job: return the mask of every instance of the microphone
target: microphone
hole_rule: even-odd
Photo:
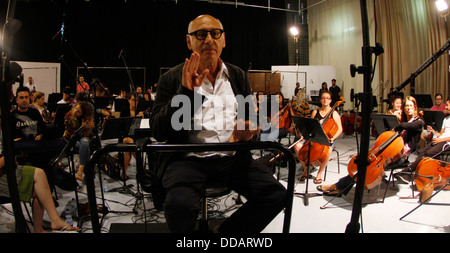
[[[350,94],[350,98],[351,102],[354,102],[354,90],[352,87]]]
[[[60,34],[64,31],[64,28],[60,27],[62,28],[53,36],[51,40],[55,40],[58,36]]]
[[[122,48],[119,54],[118,59],[120,59],[123,53],[123,49]]]

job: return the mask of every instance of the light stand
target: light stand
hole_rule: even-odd
[[[11,91],[11,85],[22,72],[22,68],[16,63],[12,64],[10,61],[10,55],[14,34],[21,28],[21,22],[13,18],[15,10],[16,2],[13,0],[8,2],[8,8],[2,36],[3,43],[0,43],[3,47],[1,51],[1,55],[0,90],[1,121],[2,135],[2,149],[5,155],[5,168],[12,206],[15,219],[15,223],[17,232],[22,233],[27,232],[27,225],[24,217],[22,211],[18,189],[17,179],[15,174],[16,170],[16,164],[14,152],[13,138],[11,126],[12,126],[10,107],[11,109],[10,100],[12,96]]]
[[[360,229],[360,225],[358,221],[362,210],[362,201],[365,185],[365,181],[368,163],[368,159],[370,135],[370,120],[373,107],[372,102],[371,76],[372,72],[372,54],[375,50],[375,48],[370,47],[369,26],[368,22],[367,5],[366,0],[360,0],[360,4],[362,21],[363,38],[362,59],[363,66],[357,68],[353,65],[351,65],[351,74],[353,78],[356,72],[364,75],[364,93],[361,94],[362,100],[362,113],[365,117],[362,118],[361,149],[359,155],[362,159],[357,159],[358,167],[358,175],[355,195],[351,219],[350,223],[346,226],[346,233],[358,233]]]

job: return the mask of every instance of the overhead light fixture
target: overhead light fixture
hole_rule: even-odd
[[[440,12],[444,12],[444,11],[448,10],[448,4],[446,0],[436,0],[435,3],[435,4],[437,8]]]
[[[292,26],[289,30],[291,34],[295,39],[299,38],[299,33],[300,33],[298,28],[296,26]]]

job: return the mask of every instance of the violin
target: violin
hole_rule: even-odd
[[[311,162],[320,161],[322,164],[326,159],[328,155],[330,147],[322,144],[311,142],[311,146],[308,140],[303,146],[299,152],[299,159],[305,162],[308,158],[308,153],[310,154],[309,161]],[[330,139],[337,133],[338,127],[336,123],[332,117],[330,117],[338,106],[339,106],[344,102],[344,98],[342,96],[339,101],[337,101],[330,111],[327,114],[324,118],[321,124],[324,131],[328,138]],[[309,149],[311,150],[309,153]]]
[[[52,114],[51,116],[45,105],[44,104],[43,109],[42,113],[43,117],[45,123],[49,123],[53,122],[54,118],[53,120]]]
[[[279,129],[288,128],[290,124],[290,108],[291,106],[289,102],[280,112],[278,118],[278,124],[276,127]],[[277,120],[273,121],[276,122],[277,122]]]
[[[436,187],[440,187],[445,185],[449,176],[450,178],[450,164],[445,162],[430,158],[426,157],[427,158],[422,159],[418,165],[415,176],[415,181],[418,191],[420,191],[420,202],[424,202],[428,200],[431,196],[433,191]],[[446,189],[449,187],[447,185]]]
[[[391,163],[396,161],[402,157],[404,153],[404,143],[403,139],[398,132],[394,131],[386,131],[381,134],[376,140],[373,148],[369,151],[368,158],[368,163],[366,175],[365,185],[365,189],[368,190],[373,188],[377,186],[381,181],[383,177],[385,165],[386,166]],[[349,174],[356,182],[357,178],[356,175],[358,170],[356,160],[359,156],[359,155],[352,158],[348,165],[347,169]]]

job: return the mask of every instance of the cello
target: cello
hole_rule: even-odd
[[[298,156],[300,160],[305,161],[308,159],[308,154],[310,155],[309,160],[311,162],[320,161],[322,164],[326,160],[330,147],[325,145],[307,141],[300,150]],[[337,133],[338,127],[336,123],[332,117],[330,117],[338,106],[339,106],[344,102],[344,98],[340,96],[340,100],[336,102],[330,111],[326,115],[321,123],[321,125],[328,138],[330,139]]]
[[[415,175],[415,180],[418,191],[420,191],[420,202],[422,203],[429,200],[432,194],[433,190],[437,187],[444,186],[447,182],[447,178],[450,177],[450,164],[448,163],[431,158],[425,157],[427,158],[422,159],[418,165]],[[444,189],[448,189],[448,185],[447,187]]]
[[[381,181],[383,177],[384,171],[385,166],[391,163],[396,161],[402,157],[404,153],[404,142],[399,133],[394,131],[386,131],[379,136],[376,140],[373,148],[369,151],[368,158],[368,163],[366,175],[365,185],[365,189],[369,190],[377,186]],[[356,160],[360,156],[356,156],[349,162],[347,170],[349,174],[356,182],[357,178],[356,175],[358,170]]]

